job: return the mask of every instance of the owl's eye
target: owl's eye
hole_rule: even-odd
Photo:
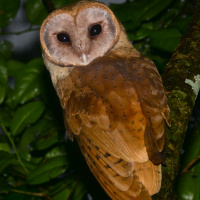
[[[92,25],[89,29],[89,33],[91,37],[94,37],[100,34],[102,30],[102,26],[99,24],[94,24],[96,25]]]
[[[64,33],[58,33],[57,36],[58,41],[62,43],[69,43],[70,42],[70,38],[68,34]]]

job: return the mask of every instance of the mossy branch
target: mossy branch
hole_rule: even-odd
[[[181,41],[174,53],[171,59],[167,65],[163,74],[163,79],[164,85],[168,93],[168,102],[170,107],[171,113],[171,122],[172,126],[169,128],[167,128],[165,149],[164,149],[163,153],[166,157],[166,166],[163,166],[163,170],[162,187],[160,192],[153,197],[154,200],[161,200],[159,199],[168,200],[173,200],[177,199],[176,195],[174,191],[174,186],[175,180],[179,170],[180,153],[182,149],[186,131],[196,98],[199,91],[200,85],[200,4],[198,3],[198,8],[195,13],[193,18],[185,34],[181,39]]]

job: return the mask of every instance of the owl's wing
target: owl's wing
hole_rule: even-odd
[[[94,144],[94,142],[87,138],[86,134],[80,134],[80,136],[76,136],[79,146],[83,154],[86,159],[88,165],[95,176],[101,185],[104,189],[109,195],[112,199],[119,200],[151,200],[150,194],[151,195],[159,191],[160,187],[161,170],[161,166],[157,166],[153,165],[151,161],[146,161],[148,162],[142,164],[136,163],[131,163],[115,157],[110,154],[105,152],[105,151]]]
[[[111,153],[115,156],[131,162],[133,161],[141,163],[149,160],[144,142],[144,135],[146,127],[146,119],[142,111],[141,105],[136,90],[131,82],[126,79],[116,68],[112,66],[112,63],[107,63],[107,68],[102,65],[91,67],[76,67],[71,73],[69,77],[61,82],[58,87],[68,84],[72,88],[67,91],[61,93],[66,96],[59,98],[63,100],[62,105],[66,113],[65,119],[70,128],[75,135],[79,135],[81,133],[87,133],[87,137],[101,147],[107,152]]]
[[[163,86],[161,78],[153,62],[148,59],[141,56],[141,57],[133,61],[132,68],[128,67],[124,69],[118,68],[123,75],[128,77],[128,79],[131,79],[137,92],[138,97],[141,104],[142,112],[147,120],[145,132],[145,145],[147,148],[148,155],[151,161],[155,164],[160,164],[162,160],[160,152],[164,149],[165,133],[165,122],[170,126],[170,110],[167,104],[167,98]]]
[[[149,195],[156,193],[160,188],[161,174],[160,165],[153,165],[149,159],[152,159],[155,154],[160,152],[163,147],[164,135],[164,122],[166,117],[163,110],[167,106],[163,87],[159,85],[161,80],[159,76],[158,80],[159,84],[154,86],[154,83],[151,83],[151,76],[157,76],[154,71],[150,77],[147,76],[145,70],[141,68],[138,73],[137,61],[125,63],[119,61],[113,64],[113,60],[108,60],[101,63],[94,63],[93,65],[82,67],[75,67],[67,78],[60,81],[57,86],[62,105],[65,111],[65,118],[67,123],[74,134],[85,157],[87,162],[94,174],[107,192],[112,197],[111,191],[118,193],[126,190],[127,194],[132,191],[132,195],[140,199],[150,199]],[[69,85],[67,89],[63,89],[65,84]],[[98,154],[98,149],[101,149],[103,153]],[[146,196],[139,198],[138,194]],[[102,155],[110,155],[109,158]],[[142,78],[144,82],[139,83]],[[156,157],[154,162],[160,158]],[[141,83],[141,87],[136,85]],[[147,176],[152,176],[146,180]],[[158,127],[159,131],[155,132]],[[107,179],[106,183],[102,182]],[[119,177],[114,175],[119,174]],[[149,101],[147,96],[150,97]],[[128,197],[123,199],[129,199]]]
[[[167,104],[167,100],[160,76],[153,62],[141,56],[140,58],[129,59],[124,62],[120,60],[113,62],[113,59],[109,60],[103,60],[86,67],[78,67],[72,71],[71,76],[72,85],[76,87],[75,91],[71,93],[68,102],[68,106],[64,108],[71,117],[68,120],[68,124],[73,124],[73,128],[77,127],[76,130],[72,130],[75,134],[80,132],[82,125],[92,128],[90,134],[91,139],[99,142],[98,146],[105,145],[105,150],[109,149],[113,154],[117,155],[126,160],[131,161],[142,162],[147,161],[149,157],[154,164],[161,164],[161,156],[160,152],[163,150],[165,138],[165,122],[170,126],[169,112],[169,108]],[[146,152],[147,147],[148,156]]]

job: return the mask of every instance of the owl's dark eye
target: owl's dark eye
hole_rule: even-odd
[[[89,29],[89,33],[91,37],[94,37],[100,34],[102,30],[102,26],[99,24],[94,24],[96,25],[92,25]]]
[[[58,41],[62,43],[69,43],[70,42],[70,38],[68,34],[64,33],[58,33],[57,36]]]

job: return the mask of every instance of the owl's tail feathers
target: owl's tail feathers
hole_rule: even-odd
[[[144,186],[148,191],[151,196],[154,194],[158,193],[160,189],[161,185],[162,176],[161,165],[155,165],[149,160],[148,162],[144,163],[135,163],[134,165],[134,169],[140,180]]]
[[[161,176],[160,170],[161,166],[157,166],[153,165],[151,161],[146,162],[141,164],[137,163],[131,163],[127,162],[108,153],[103,151],[102,149],[98,147],[89,139],[82,133],[77,138],[77,140],[82,152],[85,157],[88,164],[91,170],[101,185],[110,197],[114,200],[151,200],[151,195],[158,192],[160,188]]]

